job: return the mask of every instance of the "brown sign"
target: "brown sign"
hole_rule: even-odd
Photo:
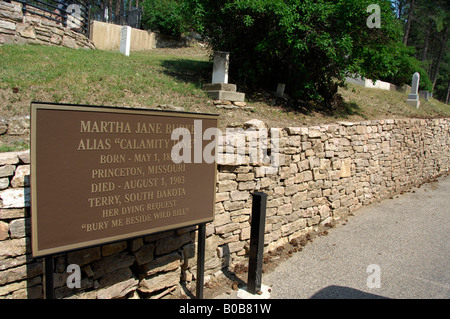
[[[214,217],[216,162],[211,160],[205,161],[193,157],[215,142],[213,138],[203,141],[203,132],[217,127],[217,116],[196,114],[103,107],[32,103],[31,110],[31,157],[32,250],[34,256],[41,256],[135,237],[166,230],[212,221]],[[172,139],[174,131],[188,132],[187,140],[179,134]],[[173,154],[180,154],[183,160],[175,159]]]

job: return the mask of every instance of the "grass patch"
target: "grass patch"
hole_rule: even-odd
[[[428,101],[421,99],[421,104],[419,109],[410,106],[405,103],[408,94],[395,91],[387,91],[376,89],[366,88],[349,83],[346,88],[340,88],[339,93],[344,98],[344,102],[357,105],[358,109],[358,115],[371,119],[392,118],[423,118],[446,117],[450,117],[450,106],[440,102],[432,98]]]
[[[8,152],[25,150],[30,148],[29,145],[28,141],[22,140],[21,141],[17,141],[6,144],[0,145],[0,153]]]
[[[224,128],[231,125],[241,124],[248,119],[260,119],[272,127],[281,127],[311,125],[341,121],[357,121],[377,119],[414,117],[419,118],[450,117],[450,107],[433,99],[428,102],[423,100],[419,109],[408,106],[405,102],[407,94],[396,92],[365,88],[351,84],[338,90],[344,101],[336,110],[325,110],[313,103],[301,104],[291,100],[287,101],[275,97],[269,92],[246,92],[247,103],[254,108],[250,110],[239,109],[235,110],[217,109],[202,89],[203,85],[211,81],[212,64],[209,58],[209,52],[199,46],[179,49],[157,49],[147,52],[134,52],[128,57],[116,52],[96,50],[77,50],[61,47],[51,47],[36,45],[1,45],[0,50],[0,118],[9,118],[15,116],[29,115],[31,101],[99,105],[141,108],[153,108],[165,104],[183,107],[186,111],[219,114],[219,127]],[[20,143],[12,147],[21,148]]]
[[[109,52],[97,50],[76,50],[60,47],[4,45],[0,47],[0,54],[2,58],[0,62],[1,79],[0,84],[0,103],[2,103],[2,117],[28,114],[30,102],[34,100],[47,102],[121,106],[153,108],[160,104],[185,104],[197,99],[206,102],[207,98],[201,88],[202,72],[211,69],[207,56],[201,57],[192,57],[188,60],[168,55],[159,55],[152,52],[146,53],[133,53],[129,58],[117,52]]]

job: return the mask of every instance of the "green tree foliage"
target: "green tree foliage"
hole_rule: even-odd
[[[187,9],[187,1],[167,0],[144,0],[142,3],[143,13],[142,22],[144,29],[158,30],[162,33],[169,35],[179,35],[188,30],[189,24],[188,22],[189,16]]]
[[[450,83],[449,67],[448,62],[450,58],[450,53],[448,49],[449,36],[450,4],[447,0],[392,0],[394,7],[398,15],[398,19],[403,26],[407,45],[415,50],[410,55],[422,62],[413,66],[417,69],[422,68],[419,72],[427,74],[421,77],[420,88],[422,90],[434,91],[434,96],[445,102],[449,91]],[[409,30],[406,29],[409,21]]]
[[[408,47],[400,42],[395,45],[397,46],[391,48],[390,56],[392,57],[392,64],[390,70],[392,70],[379,78],[379,79],[401,86],[405,84],[411,85],[413,73],[417,72],[421,75],[420,80],[420,90],[427,90],[431,92],[433,86],[427,72],[420,61],[415,58],[416,50],[412,47]]]
[[[447,52],[442,62],[438,78],[437,79],[434,91],[434,96],[440,100],[446,103],[450,103],[450,52]]]
[[[213,50],[230,51],[231,66],[230,70],[231,76],[238,84],[246,86],[250,89],[264,88],[274,90],[278,82],[286,83],[286,89],[292,96],[307,100],[312,99],[321,101],[330,106],[337,91],[336,81],[341,85],[346,75],[357,73],[369,78],[378,79],[385,77],[395,77],[399,71],[395,68],[402,64],[396,59],[402,53],[398,43],[401,41],[401,28],[388,0],[378,1],[381,11],[381,28],[368,28],[367,21],[369,14],[366,9],[374,0],[229,0],[225,1],[205,0],[195,0],[195,6],[202,15],[200,20],[203,34],[209,37]]]

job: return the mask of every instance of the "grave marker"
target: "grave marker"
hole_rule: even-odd
[[[236,102],[243,102],[245,98],[245,93],[236,92],[236,84],[228,84],[229,58],[229,52],[214,51],[214,57],[212,77],[212,83],[204,85],[204,89],[207,93],[209,97],[215,100],[227,101]]]
[[[419,91],[419,96],[423,98],[427,101],[429,101],[429,100],[433,95],[432,93],[426,90],[423,90]]]
[[[413,106],[419,109],[420,103],[418,91],[419,89],[420,75],[417,71],[416,73],[414,73],[412,80],[411,91],[406,101],[407,104]]]
[[[276,92],[274,92],[275,96],[281,98],[288,98],[288,95],[284,93],[285,89],[285,84],[283,83],[278,83]]]
[[[229,52],[225,52],[217,51],[214,53],[213,70],[212,79],[212,83],[228,83],[229,58]]]
[[[121,29],[120,52],[125,55],[128,56],[130,55],[131,32],[131,27],[129,26],[123,26]]]

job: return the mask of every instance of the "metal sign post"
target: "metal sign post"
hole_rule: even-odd
[[[248,276],[247,291],[252,294],[255,294],[261,291],[262,271],[263,260],[264,238],[265,221],[266,213],[267,194],[262,192],[255,192],[253,194],[251,228],[250,251],[248,271]]]
[[[203,299],[204,274],[205,254],[206,229],[206,224],[199,224],[198,231],[198,240],[197,263],[197,273],[196,294],[196,299]]]
[[[43,280],[43,285],[44,299],[54,299],[54,294],[53,273],[53,256],[45,256],[43,262],[44,273]]]

